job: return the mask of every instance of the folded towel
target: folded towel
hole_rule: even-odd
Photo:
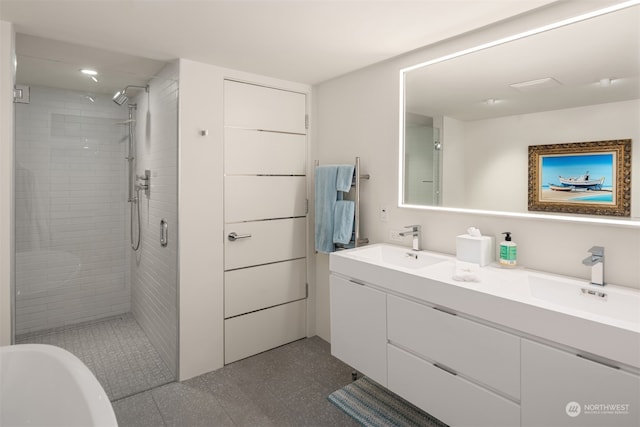
[[[316,167],[315,174],[315,246],[317,251],[327,253],[335,251],[334,238],[334,227],[337,223],[341,229],[338,232],[338,240],[343,241],[347,238],[344,236],[348,233],[349,237],[346,243],[350,240],[351,232],[353,225],[353,213],[351,213],[351,226],[343,220],[349,215],[343,211],[351,209],[345,206],[340,208],[340,216],[337,222],[335,216],[336,211],[335,207],[338,200],[342,201],[343,196],[343,192],[350,190],[353,180],[355,165],[325,165]]]
[[[480,282],[480,278],[478,274],[480,268],[479,264],[472,263],[460,261],[456,261],[454,273],[452,278],[457,281],[472,282]]]
[[[340,200],[336,202],[334,216],[333,243],[337,243],[345,245],[351,241],[353,232],[355,207],[355,202],[348,200]]]
[[[355,166],[353,165],[338,165],[337,168],[336,190],[343,192],[348,192],[352,186],[354,174]]]
[[[337,194],[336,183],[338,166],[318,166],[315,170],[315,247],[318,252],[329,253],[335,250],[333,239],[334,215]]]

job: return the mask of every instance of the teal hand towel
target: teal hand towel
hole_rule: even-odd
[[[315,247],[318,252],[329,253],[335,250],[333,240],[334,212],[337,199],[337,192],[336,183],[338,167],[334,165],[329,165],[325,166],[318,166],[315,170]]]
[[[337,167],[336,190],[343,192],[348,192],[352,186],[355,167],[354,165],[338,165]]]
[[[355,207],[355,202],[348,200],[341,200],[336,202],[334,216],[333,241],[335,243],[346,245],[351,241],[353,232]]]

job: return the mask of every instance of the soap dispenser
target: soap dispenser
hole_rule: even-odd
[[[517,263],[517,244],[513,242],[511,236],[511,232],[502,232],[505,236],[505,240],[500,243],[500,247],[499,264],[505,267],[516,267]]]

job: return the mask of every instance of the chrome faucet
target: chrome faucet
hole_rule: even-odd
[[[412,230],[404,232],[399,233],[401,237],[402,236],[406,236],[410,235],[413,236],[412,247],[413,251],[419,251],[420,249],[421,226],[422,225],[410,225],[404,227]]]
[[[593,246],[588,252],[592,254],[586,258],[582,262],[583,264],[591,267],[591,284],[602,286],[606,285],[605,284],[604,275],[604,247],[598,246]]]

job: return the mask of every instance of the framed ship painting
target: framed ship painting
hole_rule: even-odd
[[[631,139],[620,140],[585,142],[528,146],[529,177],[528,182],[528,210],[539,211],[629,217],[631,205]]]

